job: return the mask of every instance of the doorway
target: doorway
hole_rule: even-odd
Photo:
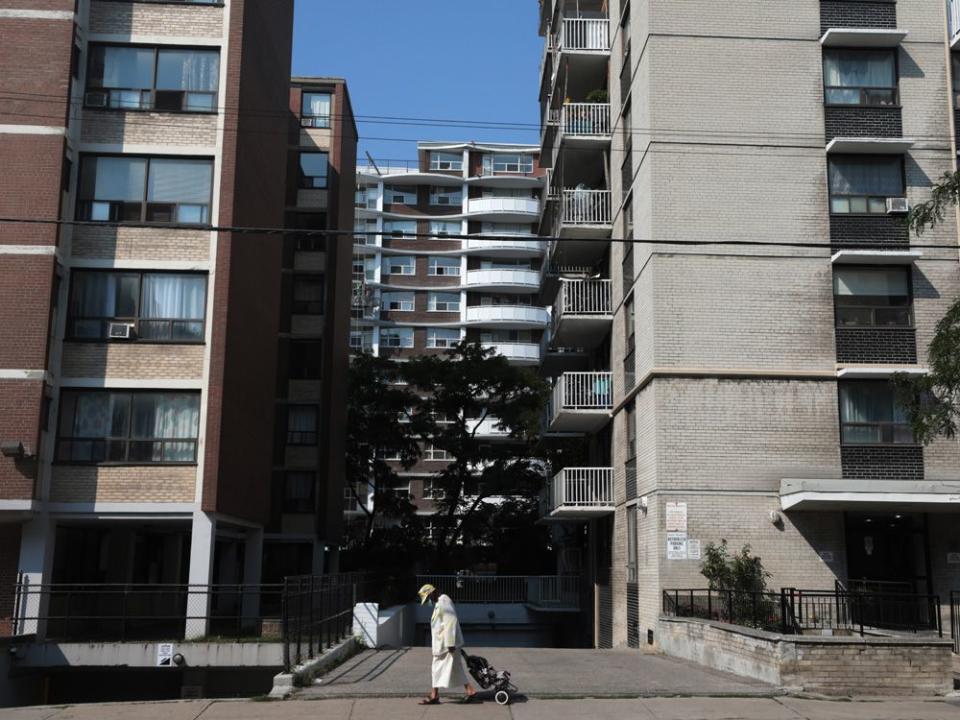
[[[869,513],[847,513],[845,518],[846,534],[848,589],[854,591],[895,594],[900,593],[931,594],[928,554],[927,520],[924,513]]]

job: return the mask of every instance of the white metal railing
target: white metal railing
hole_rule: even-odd
[[[481,269],[479,270],[469,270],[466,277],[468,286],[513,286],[535,288],[539,288],[540,282],[540,273],[536,270],[519,269],[515,270],[503,269]]]
[[[541,345],[538,343],[524,343],[493,342],[489,343],[484,343],[484,347],[492,349],[499,355],[508,359],[536,362],[540,360],[541,354]]]
[[[468,213],[503,213],[512,214],[517,213],[534,215],[539,213],[539,201],[533,198],[488,197],[490,198],[476,198],[468,200]]]
[[[562,212],[561,221],[566,224],[577,225],[611,225],[611,191],[607,190],[573,189],[565,189],[562,193]]]
[[[548,108],[548,113],[547,126],[556,126],[561,124],[562,114],[562,110],[559,108],[554,108],[550,107],[552,108]]]
[[[478,603],[526,603],[546,606],[575,608],[579,606],[580,577],[576,576],[495,576],[456,574],[450,575],[427,574],[416,576],[416,585],[431,584],[444,594],[448,594],[455,603],[469,604]]]
[[[532,255],[539,254],[545,251],[546,243],[532,234],[503,233],[501,238],[496,237],[498,233],[483,233],[483,237],[469,238],[466,244],[467,249],[527,251]]]
[[[564,134],[575,136],[609,136],[611,132],[611,115],[609,103],[565,103],[562,108],[562,129]]]
[[[960,0],[948,0],[949,34],[951,42],[958,33],[960,33]]]
[[[591,508],[613,506],[613,475],[611,467],[584,467],[582,468],[565,468],[555,475],[551,481],[551,508],[554,510],[565,507]]]
[[[563,51],[610,51],[609,29],[610,25],[609,19],[564,18],[562,31],[559,37],[559,49]]]
[[[561,279],[558,296],[554,306],[554,316],[559,317],[565,315],[612,315],[612,279],[599,279],[577,280]]]
[[[552,410],[554,414],[561,411],[571,411],[584,410],[588,411],[603,410],[611,410],[613,406],[612,372],[566,372],[559,377],[554,385]]]
[[[467,307],[466,317],[467,323],[506,323],[537,327],[546,326],[549,321],[549,314],[546,308],[534,306],[514,305],[481,305]]]

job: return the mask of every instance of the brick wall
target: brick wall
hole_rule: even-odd
[[[80,503],[103,502],[141,503],[155,502],[188,503],[194,502],[197,468],[193,466],[73,466],[62,465],[53,467],[51,479],[50,502],[75,502]]]
[[[63,346],[62,368],[61,375],[67,378],[129,378],[198,380],[202,378],[204,345],[174,345],[143,343],[79,343],[65,342]]]
[[[43,381],[0,380],[0,437],[4,440],[18,440],[35,452],[40,438],[40,425],[43,397]],[[34,485],[37,474],[36,462],[32,459],[24,460],[0,456],[0,499],[11,499],[28,500],[34,497]]]
[[[873,363],[916,364],[917,358],[916,331],[912,328],[871,328],[837,327],[836,334],[837,362],[842,363]]]
[[[843,478],[859,479],[924,480],[923,447],[917,446],[845,446],[841,447],[842,474]]]
[[[177,3],[172,5],[164,3],[120,3],[94,0],[91,4],[89,19],[89,34],[149,35],[175,38],[189,37],[221,39],[225,9],[217,6],[193,6]]]
[[[0,524],[0,637],[9,636],[11,632],[11,619],[14,607],[14,597],[19,558],[21,528],[20,524]]]
[[[828,106],[824,108],[825,118],[825,140],[828,142],[836,137],[903,137],[902,109],[898,107],[848,107]]]
[[[216,142],[217,119],[215,115],[179,113],[125,112],[113,110],[105,111],[85,108],[80,142],[108,144],[157,144],[167,146],[214,146]]]
[[[72,255],[76,258],[101,258],[148,261],[156,260],[191,261],[205,262],[209,260],[210,235],[208,231],[184,229],[165,229],[159,232],[148,228],[130,227],[107,227],[86,226],[74,228],[72,244]]]
[[[884,215],[867,216],[838,214],[830,216],[830,238],[834,246],[838,248],[877,248],[898,249],[905,249],[910,240],[907,225],[900,217]]]
[[[854,0],[822,0],[820,4],[821,22],[821,34],[830,28],[852,27],[869,28],[897,28],[897,6],[895,0],[868,1]]]

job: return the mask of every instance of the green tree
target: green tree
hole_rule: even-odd
[[[918,441],[926,445],[940,436],[954,438],[957,431],[957,419],[960,412],[960,300],[956,300],[936,326],[934,336],[927,350],[929,374],[916,376],[899,373],[893,376],[898,403],[904,411]],[[913,206],[907,219],[909,227],[919,235],[943,222],[946,212],[960,203],[960,172],[946,173],[931,189],[931,199]]]
[[[732,556],[729,554],[727,541],[723,538],[718,546],[710,542],[705,549],[705,557],[701,564],[701,573],[707,578],[710,590],[716,590],[752,593],[762,593],[767,591],[767,581],[771,576],[763,567],[761,558],[753,555],[750,545],[744,545],[741,550]]]
[[[545,465],[534,457],[541,418],[547,395],[547,386],[532,370],[512,365],[503,357],[477,343],[463,341],[440,356],[421,356],[404,364],[403,373],[412,388],[422,396],[419,408],[423,442],[447,454],[448,464],[431,479],[437,492],[438,513],[433,519],[439,526],[435,539],[438,561],[444,562],[451,547],[467,538],[478,539],[495,531],[496,517],[505,511],[504,505],[536,499],[543,485]],[[479,431],[493,428],[501,437],[492,442]]]

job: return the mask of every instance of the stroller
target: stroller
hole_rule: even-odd
[[[470,655],[461,649],[462,654],[471,675],[483,690],[492,688],[496,690],[494,697],[497,704],[506,705],[510,703],[512,694],[517,692],[517,687],[511,683],[509,671],[498,671],[484,658],[480,656]]]

